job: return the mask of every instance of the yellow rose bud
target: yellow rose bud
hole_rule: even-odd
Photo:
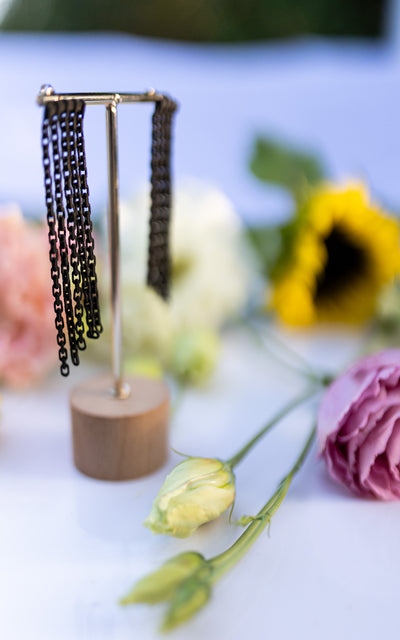
[[[235,496],[235,479],[230,465],[220,460],[195,457],[189,457],[175,467],[167,477],[154,501],[150,514],[144,524],[155,533],[166,534],[181,538],[189,537],[199,526],[216,518],[233,504]]]
[[[156,571],[138,581],[134,587],[125,597],[120,600],[120,604],[125,605],[137,603],[142,603],[153,604],[169,600],[174,594],[179,585],[199,570],[199,568],[206,565],[206,561],[201,554],[194,552],[185,552],[174,557],[165,563]]]

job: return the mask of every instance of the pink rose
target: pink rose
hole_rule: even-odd
[[[393,349],[384,351],[360,360],[341,376],[328,388],[321,405],[318,418],[318,437],[320,449],[332,477],[345,485],[358,495],[386,500],[400,499],[400,350]]]
[[[57,358],[57,347],[55,339],[54,316],[51,289],[48,240],[45,228],[26,221],[16,206],[0,207],[0,382],[12,386],[24,386],[33,382],[45,375],[55,365]]]

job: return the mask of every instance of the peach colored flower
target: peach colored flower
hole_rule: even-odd
[[[54,365],[57,359],[48,252],[48,242],[46,230],[42,227],[26,222],[17,206],[0,206],[0,381],[4,384],[16,387],[26,386],[45,375]]]
[[[328,389],[321,404],[318,420],[318,435],[320,450],[325,460],[331,476],[358,495],[386,500],[400,499],[400,349],[392,349],[383,351],[360,360],[334,382]]]

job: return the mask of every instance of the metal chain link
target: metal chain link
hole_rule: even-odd
[[[94,338],[98,338],[103,329],[101,322],[96,270],[96,260],[94,252],[94,242],[91,218],[91,210],[89,200],[89,192],[87,180],[87,173],[85,149],[83,130],[83,119],[85,107],[84,102],[77,110],[76,132],[77,142],[77,151],[79,174],[80,190],[82,205],[84,232],[86,244],[88,273],[89,295],[89,300],[85,311],[90,314],[90,322],[88,321],[88,337]]]
[[[55,322],[62,375],[66,376],[69,372],[65,330],[66,323],[72,364],[79,364],[79,349],[85,349],[83,314],[85,309],[88,337],[97,338],[103,329],[101,323],[92,227],[83,130],[85,103],[81,100],[69,100],[47,105],[45,109],[42,132],[42,140],[47,216],[49,232],[52,290],[54,298]],[[151,207],[147,282],[164,298],[168,298],[170,265],[169,250],[169,228],[171,203],[170,164],[172,119],[177,106],[170,98],[164,97],[156,105],[152,120],[151,173]],[[71,280],[73,287],[73,301],[71,291]]]
[[[70,154],[71,174],[74,207],[76,214],[76,226],[77,248],[79,259],[83,300],[85,311],[85,317],[88,328],[88,334],[91,335],[91,328],[93,325],[93,311],[88,266],[88,259],[84,226],[82,196],[81,192],[78,162],[78,142],[79,136],[77,130],[78,113],[84,108],[84,103],[76,99],[75,112],[71,115],[70,130],[72,130]]]
[[[59,137],[59,133],[60,117],[65,110],[65,104],[59,101],[56,105],[56,112],[52,117],[50,122],[51,130],[52,149],[54,172],[55,199],[58,240],[61,269],[62,282],[65,316],[68,333],[69,346],[72,364],[79,365],[79,355],[76,342],[75,327],[71,292],[69,268],[69,261],[65,222],[65,214],[63,198],[63,191]]]
[[[151,207],[148,260],[147,283],[164,299],[168,298],[170,282],[169,230],[171,203],[171,188],[170,165],[172,119],[178,105],[165,95],[162,101],[156,103],[152,119],[151,173]]]
[[[71,158],[74,154],[75,143],[73,126],[75,110],[75,100],[70,100],[66,105],[66,109],[60,113],[60,119],[63,178],[67,215],[68,244],[70,252],[71,276],[73,287],[74,310],[76,339],[78,349],[83,350],[87,347],[84,337],[83,310],[82,299],[82,280],[79,266],[79,257],[77,247],[77,215],[74,203],[72,185],[72,175]]]
[[[54,298],[55,321],[62,375],[67,376],[69,372],[66,332],[67,333],[72,364],[79,365],[79,350],[86,348],[83,314],[85,309],[88,328],[87,333],[88,337],[97,338],[102,330],[97,287],[96,264],[90,209],[83,131],[84,102],[80,100],[60,101],[46,107],[43,120],[42,137],[43,159],[47,213],[49,232],[52,290]]]
[[[55,110],[55,105],[48,105],[45,109],[42,128],[42,146],[44,173],[44,178],[47,214],[47,219],[49,231],[48,235],[50,244],[50,249],[49,254],[51,266],[52,291],[54,298],[55,324],[57,332],[57,343],[59,347],[59,359],[61,363],[60,371],[63,376],[68,376],[69,372],[69,366],[67,363],[68,355],[66,347],[66,338],[64,330],[63,307],[61,293],[59,258],[57,243],[57,239],[56,222],[54,210],[53,185],[51,170],[50,147],[50,121]]]

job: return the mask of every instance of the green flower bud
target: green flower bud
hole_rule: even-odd
[[[125,364],[125,371],[127,374],[153,379],[162,379],[163,373],[159,360],[155,357],[148,355],[140,355],[133,358],[128,359]]]
[[[175,376],[182,382],[187,384],[200,385],[206,382],[215,369],[219,351],[219,343],[217,334],[213,331],[206,329],[199,329],[197,330],[186,330],[179,333],[175,338],[172,348],[170,367]]]
[[[166,615],[161,630],[164,632],[168,632],[189,619],[202,608],[206,605],[210,597],[211,591],[211,585],[205,580],[200,579],[197,575],[195,575],[182,583],[180,587],[176,591]]]
[[[175,467],[167,477],[154,501],[150,514],[144,524],[155,533],[166,534],[181,538],[189,537],[199,526],[216,518],[233,504],[235,496],[235,479],[230,465],[220,460],[195,457],[189,457]]]
[[[206,561],[201,554],[194,552],[185,552],[174,557],[162,565],[159,569],[138,581],[131,591],[119,601],[123,605],[138,603],[154,604],[168,600],[173,596],[178,586],[196,572],[203,566],[206,566]]]

